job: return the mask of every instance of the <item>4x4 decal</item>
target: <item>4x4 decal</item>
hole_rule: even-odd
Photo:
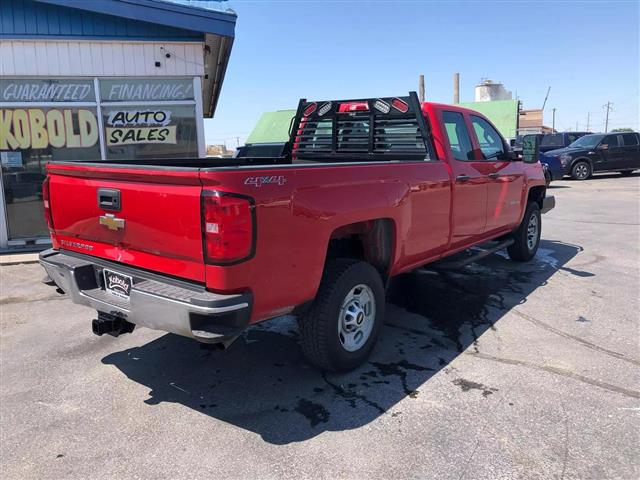
[[[260,187],[265,184],[271,184],[284,185],[286,182],[286,177],[282,175],[276,175],[272,176],[267,176],[247,177],[244,182],[245,185],[252,185],[256,187]]]

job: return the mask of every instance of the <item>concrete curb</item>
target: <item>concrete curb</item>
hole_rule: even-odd
[[[0,255],[0,265],[3,266],[23,264],[37,263],[39,259],[39,253],[24,253],[22,254],[10,254]]]

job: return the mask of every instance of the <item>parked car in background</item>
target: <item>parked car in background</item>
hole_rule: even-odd
[[[544,173],[547,186],[553,181],[561,180],[564,175],[564,169],[558,157],[550,156],[542,152],[539,152],[538,158],[543,168]]]
[[[561,148],[564,148],[583,136],[590,134],[591,132],[560,132],[553,134],[546,134],[542,135],[540,143],[540,152],[543,153]]]
[[[560,161],[557,157],[546,155],[546,152],[566,147],[576,140],[583,136],[592,132],[561,132],[553,134],[530,134],[539,138],[539,160],[543,167],[546,182],[548,186],[551,181],[559,180],[563,178],[564,174],[564,170]],[[523,135],[519,135],[515,140],[513,146],[513,151],[517,154],[521,156]]]
[[[563,168],[564,175],[570,175],[573,179],[580,180],[589,179],[594,172],[619,172],[625,175],[629,175],[636,169],[640,169],[640,135],[636,132],[629,133],[593,134],[583,136],[575,141],[565,148],[548,151],[546,155],[558,158]]]
[[[537,137],[539,147],[539,160],[542,165],[547,186],[553,181],[562,179],[564,175],[564,170],[558,158],[544,154],[546,152],[566,147],[574,141],[581,137],[591,132],[560,132],[553,134],[530,134],[525,137]],[[525,135],[519,135],[513,140],[512,147],[513,152],[518,156],[522,156],[522,146]]]

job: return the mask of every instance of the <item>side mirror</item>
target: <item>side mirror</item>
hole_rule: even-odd
[[[523,137],[523,141],[522,160],[526,163],[537,163],[539,154],[540,139],[538,135],[526,135]]]

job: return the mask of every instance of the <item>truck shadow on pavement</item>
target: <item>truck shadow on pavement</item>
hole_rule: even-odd
[[[150,388],[149,397],[143,400],[151,406],[164,402],[178,403],[214,418],[256,433],[269,443],[282,444],[306,440],[326,431],[339,431],[361,427],[382,416],[395,417],[402,414],[401,400],[418,398],[429,387],[428,380],[443,369],[447,380],[466,393],[488,396],[497,390],[458,376],[450,362],[468,348],[475,349],[480,336],[488,329],[498,329],[501,317],[513,307],[526,301],[528,295],[546,284],[547,280],[581,251],[580,247],[555,241],[543,240],[536,260],[526,264],[513,263],[498,253],[458,271],[434,270],[423,270],[398,277],[390,288],[386,320],[379,342],[369,362],[352,372],[343,375],[321,372],[307,363],[298,346],[296,321],[291,317],[284,317],[252,327],[225,352],[201,349],[193,340],[169,334],[142,346],[114,353],[103,358],[103,363],[116,366],[130,379]]]

